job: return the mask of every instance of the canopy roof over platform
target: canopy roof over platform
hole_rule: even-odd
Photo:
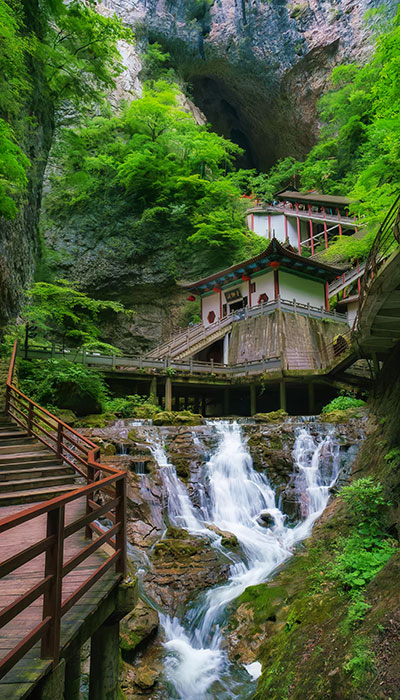
[[[284,201],[292,201],[302,203],[318,204],[330,206],[348,207],[351,203],[349,198],[337,195],[325,195],[314,190],[310,192],[300,192],[287,190],[276,194],[277,198]]]
[[[216,287],[221,287],[240,279],[243,275],[247,276],[264,271],[268,272],[268,268],[277,269],[281,268],[299,275],[323,282],[330,282],[343,272],[343,267],[336,267],[298,254],[288,245],[281,244],[278,239],[273,238],[266,249],[255,257],[222,270],[202,279],[192,282],[178,282],[178,286],[187,290],[200,294],[212,291]]]

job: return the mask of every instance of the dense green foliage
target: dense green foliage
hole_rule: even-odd
[[[129,237],[125,251],[136,258],[159,250],[162,257],[167,249],[173,252],[169,264],[181,273],[187,260],[193,270],[193,260],[198,257],[197,269],[217,268],[259,249],[263,242],[245,229],[243,205],[238,188],[225,177],[225,173],[240,151],[239,147],[196,123],[194,119],[181,105],[182,96],[177,86],[164,77],[159,80],[150,80],[144,84],[142,98],[133,101],[116,114],[105,111],[102,115],[84,120],[79,128],[63,129],[56,153],[58,167],[51,179],[51,190],[46,200],[46,212],[49,220],[82,216],[87,222],[89,213],[103,221],[98,236],[107,240],[109,245],[121,235]],[[156,62],[157,56],[152,54],[152,63]]]
[[[55,407],[69,409],[79,416],[95,413],[100,413],[107,400],[108,395],[104,381],[99,373],[80,364],[64,360],[53,359],[41,361],[37,360],[32,362],[24,361],[19,362],[19,373],[22,390],[41,405],[50,408]]]
[[[339,537],[336,543],[336,556],[329,569],[329,576],[337,582],[350,600],[345,625],[345,630],[357,628],[371,606],[364,600],[364,588],[377,574],[394,553],[394,544],[392,540],[388,539],[385,530],[385,523],[387,508],[390,504],[384,494],[382,484],[374,482],[371,477],[362,478],[343,488],[341,492],[341,496],[348,506],[354,528],[352,534],[347,537]],[[360,680],[357,674],[357,668],[360,673],[359,665],[356,661],[347,668],[352,673],[356,682]]]
[[[37,127],[30,104],[36,103],[41,92],[39,100],[47,104],[48,110],[51,115],[58,109],[58,115],[66,114],[68,103],[73,105],[75,114],[89,105],[104,100],[104,91],[114,86],[114,79],[122,70],[120,55],[116,47],[117,40],[122,38],[132,41],[132,34],[116,17],[107,18],[97,13],[95,0],[74,0],[66,4],[61,0],[45,0],[39,4],[20,0],[0,0],[0,215],[10,219],[14,217],[28,182],[27,173],[29,161],[25,153],[27,134]]]
[[[326,414],[330,413],[334,411],[343,411],[348,409],[360,407],[365,405],[365,401],[349,396],[344,395],[340,395],[323,407],[321,413]]]
[[[385,216],[400,188],[400,9],[392,25],[377,38],[375,51],[371,59],[363,65],[351,64],[335,67],[331,77],[331,88],[320,100],[319,109],[323,127],[317,144],[302,163],[289,157],[280,162],[266,175],[258,175],[253,171],[242,171],[234,175],[234,179],[240,182],[244,191],[251,192],[267,200],[271,200],[274,193],[287,186],[295,186],[306,190],[315,188],[324,193],[347,195],[353,200],[350,208],[368,228],[367,236],[362,240],[343,238],[331,247],[331,255],[341,254],[345,258],[366,257],[377,226]]]
[[[111,301],[97,300],[80,291],[76,286],[60,279],[58,284],[43,283],[35,283],[28,293],[28,303],[22,311],[22,318],[28,322],[30,327],[34,330],[36,343],[55,343],[67,348],[78,348],[85,347],[88,351],[119,352],[116,348],[105,343],[101,342],[101,322],[108,316],[123,313],[130,313],[120,303]],[[20,325],[20,335],[24,329]]]

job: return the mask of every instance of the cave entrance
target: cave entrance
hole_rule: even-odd
[[[192,78],[193,100],[205,115],[216,133],[229,139],[243,149],[244,153],[236,159],[235,167],[250,169],[258,167],[246,121],[241,114],[240,108],[233,105],[234,99],[228,96],[222,83],[210,77],[201,76]]]

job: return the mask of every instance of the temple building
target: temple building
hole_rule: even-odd
[[[197,295],[201,300],[201,311],[202,325],[206,327],[232,314],[243,317],[253,309],[278,300],[286,304],[288,311],[290,304],[297,312],[303,305],[319,310],[323,309],[329,312],[329,284],[343,273],[343,267],[336,267],[297,253],[288,243],[284,245],[275,236],[263,252],[252,258],[194,282],[180,283],[181,287],[190,292],[189,300],[194,300]]]
[[[316,191],[304,193],[288,190],[284,190],[276,195],[272,204],[265,205],[256,201],[247,211],[247,226],[251,230],[267,239],[277,238],[281,243],[288,243],[301,254],[309,253],[313,255],[315,251],[328,248],[331,239],[343,235],[350,235],[357,231],[357,220],[349,215],[350,200],[346,197],[334,195],[323,195]]]

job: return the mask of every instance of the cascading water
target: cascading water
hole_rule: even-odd
[[[309,535],[315,521],[326,507],[330,489],[336,481],[339,471],[339,449],[330,435],[315,440],[307,427],[297,429],[293,457],[301,484],[303,520],[292,528],[285,526],[285,516],[277,506],[275,496],[266,476],[257,473],[253,468],[251,457],[242,438],[240,427],[237,423],[218,422],[214,425],[220,439],[217,449],[205,467],[205,486],[201,499],[201,508],[196,510],[183,483],[178,479],[173,465],[169,464],[161,443],[154,443],[152,452],[160,467],[165,487],[168,492],[168,514],[171,523],[197,535],[209,537],[214,546],[220,546],[220,538],[206,526],[210,524],[237,536],[243,559],[232,564],[228,583],[208,591],[185,615],[185,625],[176,618],[160,615],[160,621],[165,631],[167,656],[165,663],[166,676],[171,686],[171,700],[194,700],[244,698],[253,692],[252,681],[258,677],[261,667],[257,662],[248,666],[248,672],[231,664],[222,648],[222,637],[219,625],[228,604],[243,592],[246,587],[265,581],[278,566],[292,555],[294,545]],[[258,515],[267,511],[272,523],[270,527],[262,527],[257,521]]]

